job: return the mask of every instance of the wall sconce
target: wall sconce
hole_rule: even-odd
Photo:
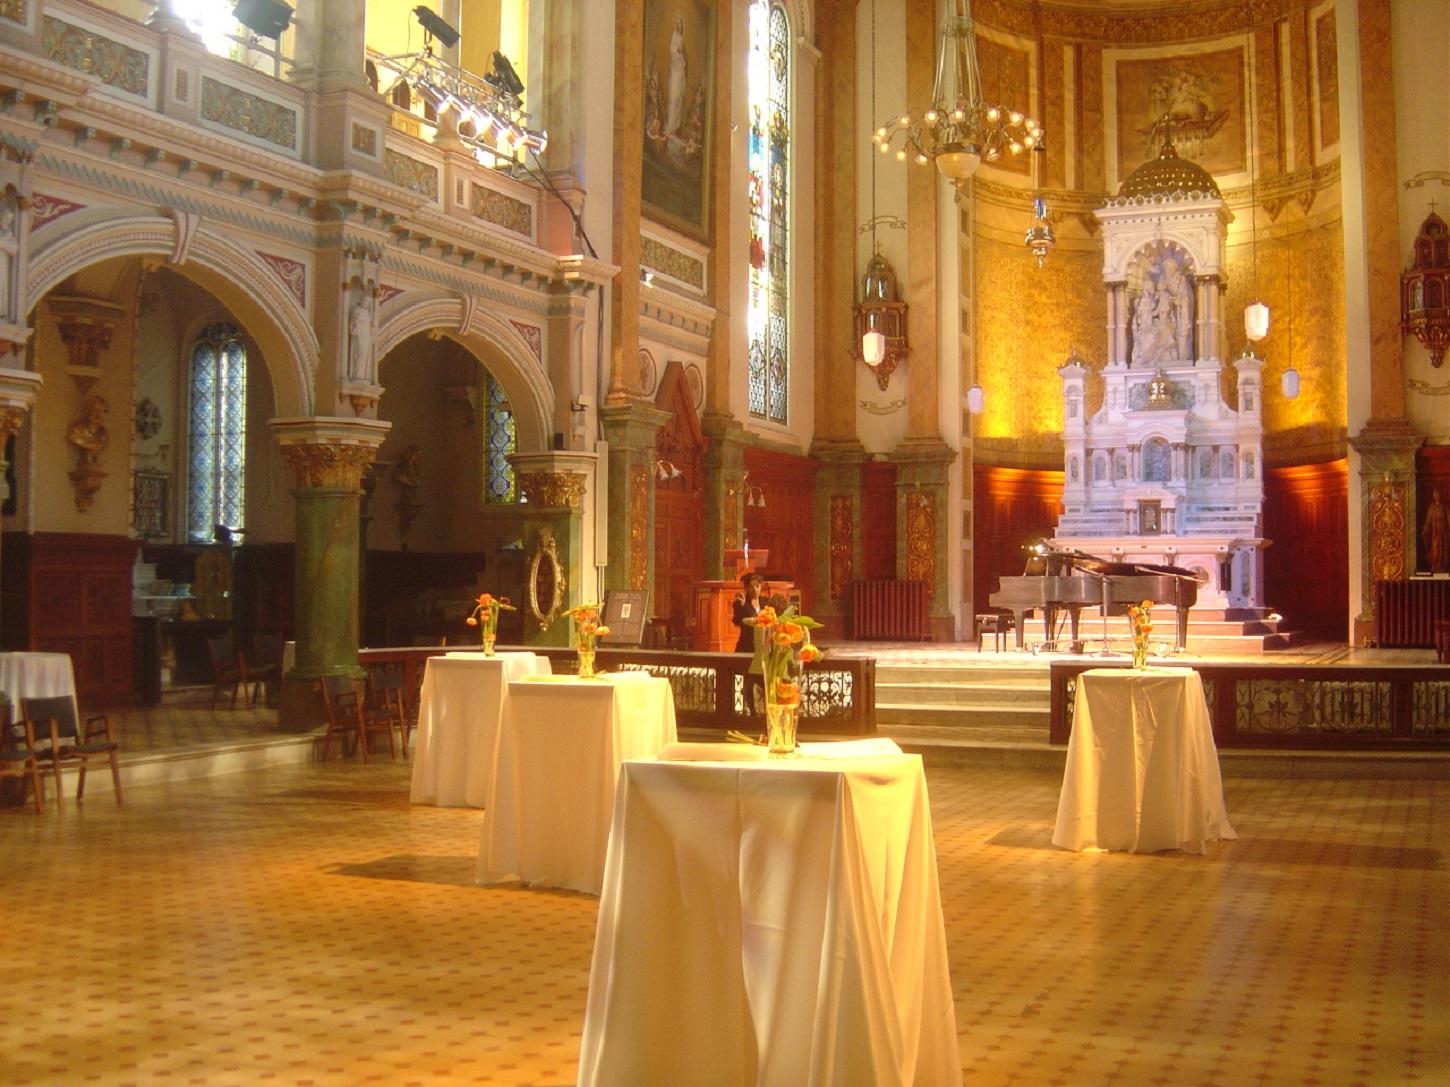
[[[985,408],[985,394],[980,385],[974,384],[966,392],[966,405],[970,413],[975,416],[979,416]]]
[[[881,390],[887,389],[890,376],[909,353],[907,338],[907,305],[900,300],[896,277],[885,257],[877,250],[869,261],[862,279],[862,300],[854,307],[856,343],[854,355],[870,367]]]
[[[665,482],[683,477],[684,472],[669,459],[660,458],[655,461],[655,469],[656,477],[659,482]]]
[[[1433,211],[1433,201],[1431,213],[1422,223],[1414,244],[1414,255],[1411,268],[1402,274],[1402,327],[1404,332],[1415,336],[1429,352],[1431,365],[1437,368],[1443,365],[1446,348],[1450,345],[1450,237],[1447,233],[1447,224]]]
[[[1285,398],[1291,400],[1298,397],[1300,390],[1300,374],[1292,365],[1281,374],[1281,390]]]
[[[749,483],[749,473],[747,472],[742,479],[742,486],[744,487],[745,507],[752,508],[764,509],[766,505],[765,497],[762,488],[758,485]]]

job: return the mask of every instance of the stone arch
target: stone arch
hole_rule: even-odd
[[[209,291],[232,312],[260,350],[273,386],[278,417],[312,415],[315,370],[320,351],[314,329],[288,286],[254,253],[232,244],[201,221],[187,240],[178,239],[186,229],[170,216],[139,214],[96,220],[42,244],[31,257],[25,304],[27,314],[59,283],[87,267],[109,259],[164,257],[171,269]],[[170,260],[179,250],[183,258],[177,263]]]
[[[439,331],[462,345],[489,371],[506,392],[514,416],[519,452],[547,451],[556,396],[542,364],[523,335],[505,320],[481,311],[477,305],[453,295],[422,297],[404,295],[387,303],[380,316],[377,350],[379,360],[414,334]]]

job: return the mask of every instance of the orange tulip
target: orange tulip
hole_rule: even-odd
[[[478,626],[478,621],[474,618],[469,616],[466,620],[466,624],[470,626]]]
[[[803,662],[807,663],[821,659],[821,652],[819,648],[811,643],[807,643],[801,647],[800,658]]]
[[[798,704],[800,700],[800,689],[796,683],[783,679],[776,682],[776,701],[783,704],[790,705]]]
[[[755,618],[755,625],[760,626],[768,626],[776,623],[777,617],[774,608],[768,606],[761,609]]]
[[[477,604],[481,606],[485,606],[489,605],[494,601],[490,593],[482,593],[477,598]]]
[[[610,633],[610,627],[601,625],[593,632],[598,636],[606,635]]]

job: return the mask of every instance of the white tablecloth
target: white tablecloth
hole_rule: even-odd
[[[18,720],[22,712],[21,698],[69,696],[74,704],[76,692],[71,658],[68,654],[43,652],[0,652],[0,688],[10,700],[13,718]]]
[[[1052,843],[1072,851],[1093,848],[1147,852],[1169,849],[1205,853],[1207,840],[1237,838],[1227,819],[1219,764],[1201,680],[1192,669],[1092,669],[1079,675],[1066,767]]]
[[[601,886],[616,782],[622,760],[650,756],[676,739],[674,704],[669,681],[640,672],[620,672],[585,681],[569,675],[539,676],[510,683],[499,736],[496,770],[484,823],[477,871],[478,883],[494,883],[512,879],[597,894]]]
[[[500,652],[490,659],[481,652],[453,652],[428,658],[421,690],[410,794],[411,803],[445,806],[487,806],[503,703],[507,699],[509,681],[550,670],[548,660],[531,652]]]
[[[578,1082],[585,1087],[633,1087],[646,1084],[897,1087],[959,1085],[961,1072],[930,814],[921,760],[882,740],[857,758],[819,758],[834,745],[803,745],[807,757],[764,761],[730,749],[731,761],[707,762],[651,761],[626,762],[619,781],[590,979]]]

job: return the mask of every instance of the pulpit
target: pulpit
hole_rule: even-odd
[[[733,652],[737,643],[739,632],[733,621],[733,604],[743,591],[743,576],[764,567],[768,561],[768,551],[763,549],[729,549],[724,552],[726,570],[734,569],[733,579],[696,582],[694,590],[694,631],[693,650],[709,652]],[[762,600],[779,594],[800,608],[800,593],[792,581],[785,580],[766,580]]]

